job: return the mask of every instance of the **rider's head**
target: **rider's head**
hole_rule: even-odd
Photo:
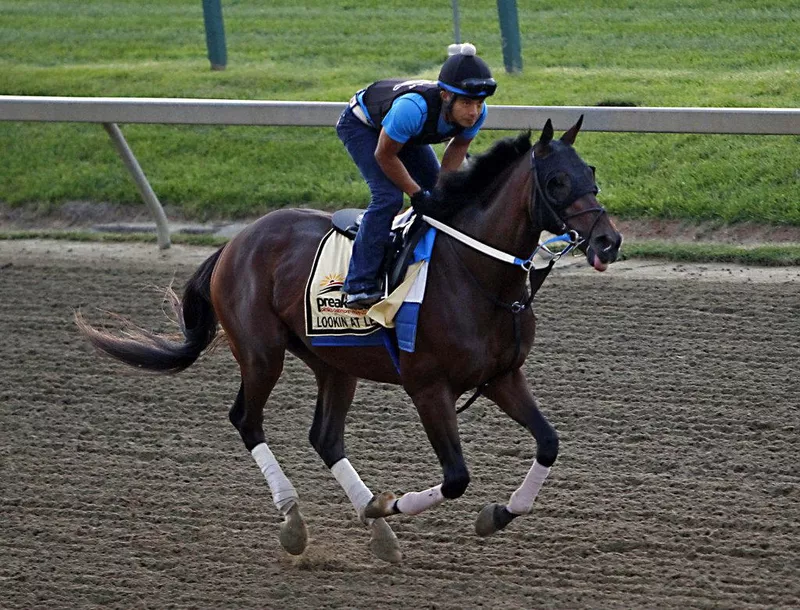
[[[446,104],[446,111],[452,121],[456,122],[465,127],[470,127],[475,124],[481,113],[484,100],[495,93],[497,85],[488,66],[481,58],[477,56],[475,46],[469,43],[458,45],[451,45],[451,54],[442,66],[439,74],[438,81],[442,97]]]

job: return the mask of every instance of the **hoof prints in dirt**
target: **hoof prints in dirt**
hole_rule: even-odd
[[[505,500],[526,473],[534,454],[533,440],[483,398],[461,417],[462,440],[473,480],[464,497],[416,518],[391,518],[405,557],[393,566],[371,558],[368,532],[306,439],[316,393],[312,376],[292,358],[265,412],[270,445],[298,489],[309,531],[308,550],[298,559],[285,554],[278,541],[280,520],[261,475],[226,418],[238,388],[236,363],[224,348],[176,377],[143,376],[95,355],[79,338],[71,321],[74,307],[99,321],[95,306],[124,314],[154,330],[169,328],[151,285],[167,285],[174,274],[169,266],[33,265],[16,262],[0,274],[0,363],[2,521],[0,576],[3,607],[206,607],[267,608],[372,607],[376,601],[425,607],[711,607],[770,608],[797,606],[800,590],[797,567],[800,533],[800,476],[797,471],[798,395],[796,364],[800,359],[797,284],[625,279],[613,275],[554,274],[537,297],[538,338],[526,369],[542,406],[561,434],[561,454],[531,513],[486,540],[473,534],[476,514],[488,502]],[[398,388],[362,383],[350,415],[347,437],[350,458],[373,490],[415,491],[439,482],[439,468],[409,401]],[[178,267],[179,284],[195,267]]]

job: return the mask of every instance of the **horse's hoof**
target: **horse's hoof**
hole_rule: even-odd
[[[398,563],[402,560],[403,556],[397,537],[387,522],[382,518],[378,518],[373,520],[370,526],[371,530],[370,549],[375,556],[384,561],[392,563]]]
[[[282,546],[289,554],[296,555],[302,554],[307,546],[308,536],[307,528],[297,503],[294,503],[285,515],[284,522],[280,524],[280,534],[279,539]]]
[[[364,509],[362,519],[377,519],[396,514],[394,507],[394,503],[396,499],[395,495],[390,492],[383,492],[373,496]]]
[[[476,533],[482,537],[488,536],[506,527],[517,515],[509,512],[505,506],[497,503],[489,503],[480,512],[476,520],[475,527]]]

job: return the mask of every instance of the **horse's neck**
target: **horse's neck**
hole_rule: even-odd
[[[531,200],[532,174],[526,155],[510,172],[502,185],[498,187],[491,196],[491,200],[486,206],[471,209],[458,220],[457,227],[481,242],[525,260],[530,256],[538,243],[541,229],[534,227],[529,209]],[[526,274],[521,271],[519,267],[497,261],[490,262],[487,256],[473,252],[468,255],[469,266],[476,274],[484,276],[488,282],[515,290],[518,284],[524,284]]]

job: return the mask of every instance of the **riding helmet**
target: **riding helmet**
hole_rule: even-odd
[[[494,94],[497,85],[488,66],[481,58],[477,56],[475,46],[469,43],[458,45],[451,45],[452,53],[444,63],[439,73],[438,82],[439,87],[460,95],[473,98],[484,98]]]

